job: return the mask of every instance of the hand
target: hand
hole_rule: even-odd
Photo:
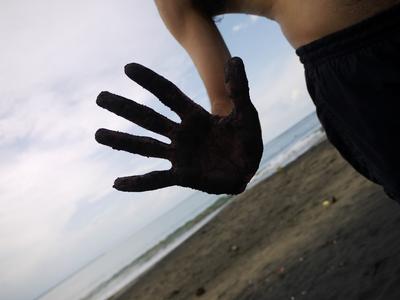
[[[237,194],[242,192],[257,170],[262,155],[263,147],[260,125],[257,112],[250,100],[248,84],[242,60],[238,58],[232,58],[227,64],[225,70],[225,79],[227,92],[235,106],[231,114],[225,117],[212,115],[191,100],[178,89],[174,84],[147,68],[138,64],[130,64],[125,67],[125,72],[127,76],[152,93],[164,104],[176,112],[181,119],[181,123],[176,123],[145,106],[119,96],[106,92],[101,92],[97,99],[97,104],[102,107],[147,129],[167,137],[171,140],[170,145],[149,137],[134,136],[130,134],[103,129],[97,131],[95,137],[98,142],[118,150],[122,150],[141,155],[167,159],[173,164],[170,170],[156,171],[144,175],[116,178],[114,186],[117,190],[135,192],[153,190],[174,185],[192,188],[214,194]]]

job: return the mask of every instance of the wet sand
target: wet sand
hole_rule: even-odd
[[[387,197],[380,187],[358,175],[340,156],[327,140],[310,150],[297,160],[253,188],[238,196],[212,220],[133,284],[112,298],[137,300],[180,299],[242,299],[295,300],[300,299],[337,300],[400,300],[400,205]]]

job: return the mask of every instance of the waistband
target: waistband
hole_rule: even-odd
[[[377,40],[383,39],[388,36],[392,35],[394,30],[400,29],[400,4],[396,4],[396,5],[349,27],[328,35],[322,38],[300,47],[296,50],[296,54],[300,57],[300,61],[304,64],[313,64],[322,60],[333,57],[345,54],[353,50],[357,49]]]

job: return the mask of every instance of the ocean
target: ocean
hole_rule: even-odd
[[[134,233],[125,241],[110,251],[96,258],[76,272],[38,298],[44,300],[83,299],[87,300],[106,299],[136,279],[214,217],[224,206],[229,204],[229,197],[223,197],[194,191],[190,196],[185,199],[172,209],[139,231]],[[278,170],[293,161],[311,148],[325,139],[325,134],[314,112],[269,142],[264,145],[264,151],[259,170],[248,185],[248,189],[273,174]],[[205,213],[207,207],[210,211]],[[197,216],[196,222],[192,221]]]

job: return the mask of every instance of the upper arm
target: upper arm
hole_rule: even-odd
[[[161,0],[155,0],[159,13],[164,23],[173,36],[180,42],[183,38],[187,29],[187,22],[191,14],[193,14],[195,9],[192,4],[190,0],[167,0],[169,1]]]

